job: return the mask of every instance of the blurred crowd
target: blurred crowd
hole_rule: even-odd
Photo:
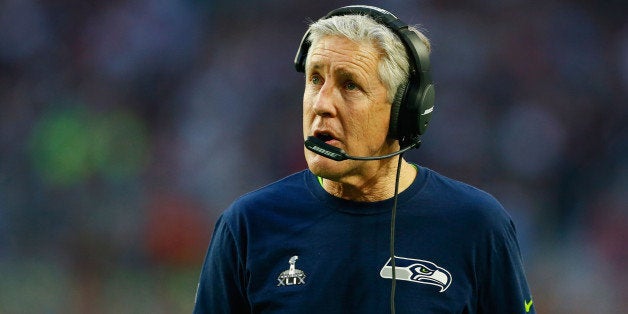
[[[293,57],[308,22],[347,2],[343,1],[217,0],[170,0],[58,1],[0,0],[0,313],[190,313],[199,272],[216,218],[237,196],[304,168],[301,123],[302,74],[293,71]],[[628,309],[628,249],[624,241],[628,236],[628,23],[623,1],[548,0],[398,1],[362,1],[386,8],[408,23],[419,24],[433,42],[432,65],[437,97],[434,117],[419,149],[406,155],[409,160],[479,187],[496,196],[512,215],[518,230],[524,261],[538,313],[620,313]]]

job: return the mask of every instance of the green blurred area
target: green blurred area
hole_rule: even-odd
[[[94,177],[115,181],[122,181],[134,178],[144,170],[149,161],[150,147],[150,140],[148,131],[143,121],[131,112],[123,108],[105,112],[97,112],[89,111],[89,106],[79,105],[70,106],[63,104],[53,105],[50,113],[44,113],[34,126],[30,140],[30,157],[36,170],[44,182],[50,186],[67,187],[84,183]]]

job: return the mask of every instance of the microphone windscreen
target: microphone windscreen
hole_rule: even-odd
[[[304,144],[306,148],[313,152],[328,158],[338,161],[346,160],[347,156],[345,152],[341,149],[328,144],[317,138],[313,136],[309,136]]]

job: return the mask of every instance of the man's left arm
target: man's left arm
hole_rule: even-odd
[[[500,226],[493,230],[489,236],[489,242],[487,266],[485,275],[482,283],[480,283],[482,290],[480,293],[479,312],[484,313],[536,313],[532,298],[525,274],[515,227],[513,221],[509,219]]]

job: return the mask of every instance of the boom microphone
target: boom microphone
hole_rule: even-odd
[[[348,159],[355,160],[361,160],[365,161],[372,160],[380,160],[390,158],[396,156],[405,152],[413,148],[417,147],[421,144],[420,140],[415,141],[410,145],[404,148],[392,153],[386,155],[376,156],[352,156],[348,154],[342,149],[328,144],[318,138],[310,135],[304,143],[305,147],[311,151],[322,156],[329,158],[333,160],[340,161]]]

